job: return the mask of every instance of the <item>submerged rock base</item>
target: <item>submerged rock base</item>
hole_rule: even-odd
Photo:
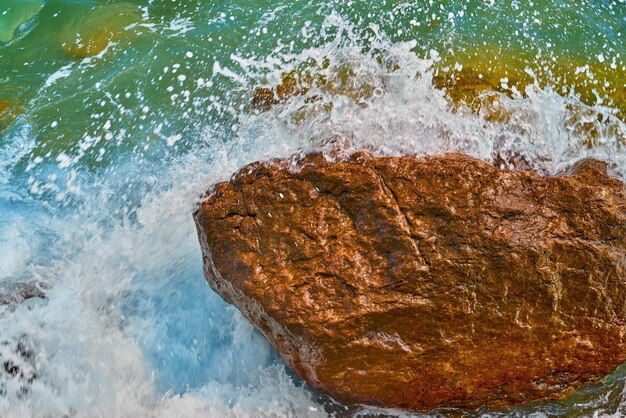
[[[624,183],[607,175],[605,163],[587,159],[558,177],[542,177],[532,172],[499,170],[488,163],[457,154],[429,157],[376,157],[357,153],[349,161],[329,162],[320,155],[248,165],[227,182],[216,185],[195,214],[207,280],[215,291],[235,306],[267,336],[289,366],[314,388],[346,404],[365,404],[425,411],[437,407],[497,407],[562,396],[584,383],[598,379],[626,360],[626,200]]]

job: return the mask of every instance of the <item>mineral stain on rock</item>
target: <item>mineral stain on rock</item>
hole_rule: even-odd
[[[267,336],[289,366],[313,387],[345,404],[366,404],[425,412],[437,407],[497,407],[562,397],[584,383],[600,379],[626,360],[626,200],[624,183],[607,175],[606,163],[586,159],[559,176],[543,177],[533,172],[500,170],[488,163],[456,153],[432,157],[376,157],[359,152],[347,160],[331,162],[320,155],[248,165],[230,180],[214,187],[194,215],[203,252],[205,273],[211,288],[236,307]]]

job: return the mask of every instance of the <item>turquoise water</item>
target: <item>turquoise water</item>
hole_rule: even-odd
[[[348,411],[314,395],[286,369],[268,342],[206,286],[191,214],[201,192],[248,162],[323,148],[337,136],[349,139],[353,148],[367,148],[380,154],[431,153],[459,150],[489,161],[517,155],[537,170],[550,174],[578,159],[589,155],[611,161],[614,175],[626,179],[626,3],[622,1],[461,1],[377,2],[144,0],[126,1],[78,0],[0,0],[0,300],[16,299],[26,284],[46,297],[0,304],[0,363],[19,366],[19,373],[0,372],[0,416],[190,416],[259,416],[398,415],[402,413],[362,408]],[[495,412],[441,411],[440,416],[619,416],[626,413],[623,372],[619,370],[602,383],[585,388],[564,401]],[[275,106],[253,107],[256,90],[284,84],[285,76],[303,80],[305,94],[286,95]]]

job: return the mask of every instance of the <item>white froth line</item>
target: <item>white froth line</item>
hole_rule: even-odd
[[[228,78],[229,78],[238,83],[244,85],[247,83],[245,79],[236,73],[231,70],[227,67],[222,67],[219,62],[216,61],[213,66],[213,75],[219,74]]]
[[[58,81],[58,80],[69,77],[72,71],[71,71],[74,64],[72,63],[62,67],[54,73],[49,76],[44,85],[44,88],[50,87],[52,85]]]

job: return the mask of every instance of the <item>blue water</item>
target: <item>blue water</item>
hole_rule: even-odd
[[[353,148],[366,148],[381,154],[432,153],[458,150],[492,162],[498,155],[520,154],[539,171],[550,174],[587,155],[613,162],[613,175],[626,179],[626,129],[624,118],[626,6],[623,1],[547,2],[391,2],[249,1],[209,3],[197,0],[132,1],[0,0],[0,99],[0,302],[0,340],[0,396],[0,417],[112,416],[266,417],[337,415],[343,408],[321,400],[287,370],[267,341],[236,311],[210,290],[204,279],[192,213],[203,191],[249,162],[325,148],[335,137],[349,138]],[[569,399],[499,412],[496,416],[620,416],[624,411],[622,369],[602,383],[585,388]],[[302,96],[294,96],[266,111],[257,111],[250,106],[256,88],[277,86],[286,75],[310,71],[325,80]],[[438,82],[440,75],[472,69],[497,82],[468,93],[478,108],[454,101]],[[359,407],[346,413],[358,415],[404,414]],[[532,74],[527,85],[513,85],[516,74]],[[26,288],[39,296],[21,301]],[[501,57],[491,69],[486,58]]]

